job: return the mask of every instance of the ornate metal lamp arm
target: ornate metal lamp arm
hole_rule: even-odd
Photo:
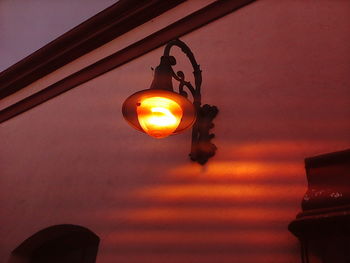
[[[164,56],[167,57],[171,57],[170,54],[170,49],[174,46],[176,46],[180,48],[186,55],[190,61],[194,70],[193,72],[195,80],[195,87],[194,89],[190,82],[186,82],[184,79],[184,73],[181,71],[179,71],[175,74],[173,71],[173,77],[177,80],[184,86],[188,87],[189,91],[190,90],[194,100],[194,104],[195,104],[199,103],[199,107],[201,103],[201,94],[202,72],[199,64],[197,64],[196,60],[192,52],[188,46],[185,43],[178,39],[177,39],[170,41],[166,46],[164,52]],[[176,61],[174,57],[171,58],[174,58],[174,66],[176,63]]]
[[[167,44],[165,48],[163,57],[167,59],[169,62],[173,78],[179,81],[179,93],[187,98],[187,94],[182,88],[187,87],[193,98],[193,104],[197,113],[197,120],[193,126],[191,151],[190,156],[191,160],[195,161],[201,164],[205,164],[210,157],[214,156],[217,147],[210,141],[215,135],[210,133],[210,129],[214,127],[212,121],[218,113],[217,107],[208,105],[201,106],[201,95],[202,73],[201,69],[189,47],[183,42],[178,39],[175,39]],[[193,73],[195,81],[195,87],[193,87],[191,83],[185,80],[185,76],[182,71],[174,72],[171,66],[176,65],[176,59],[172,56],[170,56],[170,49],[174,46],[179,47],[186,55],[190,61],[194,70]]]

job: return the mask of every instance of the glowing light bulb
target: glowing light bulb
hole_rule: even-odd
[[[137,109],[137,114],[139,123],[143,130],[148,134],[153,137],[158,138],[162,138],[166,137],[170,135],[176,130],[180,123],[181,119],[183,115],[183,111],[178,103],[170,99],[162,97],[153,97],[144,99],[138,104]]]

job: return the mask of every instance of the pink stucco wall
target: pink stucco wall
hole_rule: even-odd
[[[101,241],[97,263],[132,262],[158,263],[162,262],[175,263],[191,262],[290,263],[299,261],[298,241],[287,231],[287,226],[299,210],[301,198],[307,187],[302,160],[309,156],[349,148],[350,135],[350,73],[350,2],[343,0],[303,0],[293,1],[261,0],[181,38],[191,47],[203,71],[203,102],[216,105],[221,109],[215,123],[217,154],[205,167],[190,162],[187,157],[190,145],[190,132],[160,140],[153,139],[130,128],[122,118],[121,105],[125,98],[134,92],[148,87],[152,78],[150,67],[157,65],[162,49],[158,49],[41,105],[2,124],[1,135],[1,204],[2,214],[0,258],[6,258],[19,243],[40,229],[57,224],[67,223],[85,226],[100,236]],[[180,64],[187,68],[187,75],[191,73],[184,56],[176,52]]]

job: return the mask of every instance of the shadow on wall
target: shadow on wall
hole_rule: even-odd
[[[99,237],[86,228],[74,225],[57,225],[42,230],[28,238],[13,251],[8,263],[29,263],[33,262],[38,263],[95,263],[99,242]]]

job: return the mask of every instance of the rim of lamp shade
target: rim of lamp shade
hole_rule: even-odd
[[[192,126],[196,119],[196,113],[194,105],[189,100],[178,93],[166,90],[156,89],[145,89],[137,92],[128,97],[123,104],[122,109],[123,116],[126,121],[133,127],[142,132],[146,133],[142,128],[139,123],[137,113],[137,106],[140,101],[147,98],[156,97],[162,97],[170,99],[174,101],[179,104],[183,111],[183,115],[179,125],[175,131],[171,135],[176,134],[181,132]]]

